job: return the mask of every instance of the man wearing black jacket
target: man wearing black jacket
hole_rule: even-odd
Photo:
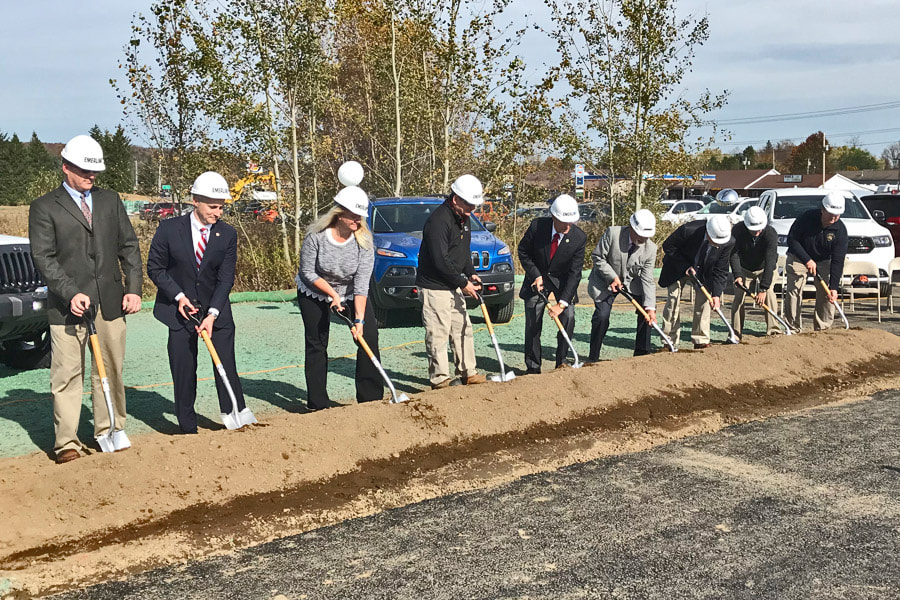
[[[658,285],[667,289],[667,298],[663,313],[663,331],[677,344],[680,338],[680,304],[683,288],[689,282],[688,271],[693,271],[710,293],[713,300],[709,303],[700,290],[695,290],[692,340],[695,349],[707,348],[710,343],[710,318],[711,310],[718,308],[726,285],[729,269],[729,260],[733,243],[731,239],[731,223],[725,215],[718,214],[705,221],[692,221],[681,226],[664,241],[662,247],[665,255]]]
[[[777,260],[777,233],[773,227],[768,224],[765,212],[759,206],[753,206],[744,213],[743,222],[736,225],[731,232],[735,243],[730,260],[735,283],[744,285],[753,291],[752,282],[756,283],[757,305],[765,304],[773,312],[777,312],[777,298],[774,292],[774,276]],[[732,326],[737,335],[741,336],[745,317],[744,292],[739,286],[735,285],[731,316]],[[766,312],[767,335],[773,335],[780,332],[772,314]]]
[[[447,341],[449,337],[453,347],[455,370],[465,385],[485,383],[485,375],[477,373],[472,326],[467,312],[464,294],[476,298],[481,279],[475,272],[470,253],[471,232],[469,222],[471,212],[484,201],[482,185],[473,175],[462,175],[451,185],[451,193],[447,200],[435,210],[425,223],[416,280],[423,306],[422,318],[426,333],[425,338],[430,383],[433,390],[450,386],[451,380],[447,355]]]
[[[807,274],[814,276],[818,273],[825,279],[830,291],[827,296],[820,285],[816,284],[816,297],[814,327],[816,331],[830,328],[834,317],[834,308],[848,246],[848,237],[845,225],[839,220],[845,209],[845,199],[841,193],[832,191],[823,198],[821,208],[806,211],[797,218],[789,231],[786,264],[785,319],[788,325],[800,329],[800,307],[803,287],[807,279]]]
[[[569,195],[562,194],[554,201],[550,209],[552,217],[543,217],[532,220],[518,247],[518,255],[525,273],[523,284],[519,295],[525,302],[525,361],[528,374],[540,373],[542,364],[540,340],[545,302],[538,292],[544,290],[553,294],[556,304],[548,308],[551,315],[559,318],[570,339],[574,332],[574,304],[578,302],[577,291],[583,266],[586,241],[586,234],[574,224],[580,219],[577,201]],[[556,368],[564,363],[569,349],[562,333],[557,333]]]

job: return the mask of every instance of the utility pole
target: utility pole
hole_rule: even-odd
[[[136,159],[134,162],[134,187],[133,192],[137,194],[138,188],[138,162]]]
[[[828,144],[826,143],[823,148],[823,156],[822,163],[823,167],[822,178],[822,187],[825,188],[826,174],[826,155],[829,148]]]

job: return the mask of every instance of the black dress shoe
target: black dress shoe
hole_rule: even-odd
[[[542,370],[538,369],[535,369],[529,368],[525,370],[525,375],[533,375],[540,374]]]

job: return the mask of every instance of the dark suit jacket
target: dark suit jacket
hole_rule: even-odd
[[[175,297],[182,291],[203,314],[197,315],[201,320],[209,308],[216,308],[220,313],[215,321],[214,328],[234,327],[229,295],[234,283],[237,254],[237,236],[234,227],[220,221],[214,224],[209,231],[208,242],[199,270],[196,266],[190,220],[194,217],[188,215],[161,221],[150,247],[147,264],[148,275],[158,289],[154,307],[154,316],[171,329],[180,329],[187,324],[178,312]]]
[[[665,253],[659,281],[661,287],[666,288],[686,276],[685,272],[689,267],[694,266],[698,277],[713,297],[721,296],[727,284],[729,269],[729,261],[733,245],[733,239],[718,248],[711,246],[708,254],[695,265],[695,261],[698,257],[698,252],[706,239],[706,220],[690,221],[679,227],[663,242],[662,247]]]
[[[138,241],[122,202],[116,193],[96,187],[92,189],[92,227],[89,227],[82,213],[66,190],[61,185],[55,190],[33,201],[29,211],[29,234],[31,250],[35,263],[49,289],[48,308],[48,323],[55,325],[74,324],[80,322],[69,310],[70,301],[78,292],[90,296],[92,305],[100,305],[105,321],[123,317],[122,300],[125,293],[141,295],[142,277],[140,250]]]
[[[562,237],[551,261],[550,250],[552,240],[553,220],[550,216],[533,219],[518,246],[518,255],[525,272],[524,282],[519,295],[522,299],[530,299],[537,294],[531,287],[537,276],[543,276],[543,285],[548,292],[552,292],[557,300],[564,300],[571,304],[577,303],[577,289],[580,282],[584,259],[586,235],[578,226],[572,225],[568,233]]]

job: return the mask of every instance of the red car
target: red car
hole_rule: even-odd
[[[887,228],[890,232],[894,242],[895,256],[900,256],[900,194],[884,193],[880,193],[861,197],[860,199],[878,223]]]

